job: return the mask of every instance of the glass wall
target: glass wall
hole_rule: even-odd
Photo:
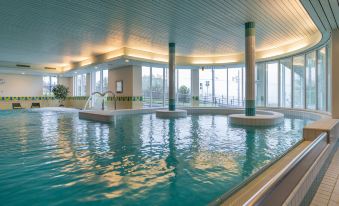
[[[255,76],[256,82],[256,88],[255,86],[256,92],[256,105],[259,106],[265,106],[266,101],[265,98],[265,88],[266,76],[265,63],[258,63],[256,66],[256,78]]]
[[[269,107],[277,107],[279,98],[278,81],[279,81],[278,74],[279,67],[278,66],[278,62],[270,62],[266,64],[267,82],[267,101],[266,105]]]
[[[309,109],[316,109],[316,96],[317,98],[316,91],[316,53],[315,51],[307,54],[306,55],[306,108]]]
[[[215,95],[215,102],[221,105],[223,105],[227,104],[227,68],[220,68],[214,70],[214,77]]]
[[[91,93],[96,92],[105,92],[109,90],[108,85],[109,78],[108,75],[108,71],[106,68],[105,70],[101,70],[93,72],[91,75]]]
[[[228,68],[228,105],[230,105],[239,106],[243,104],[242,97],[242,68],[240,67],[236,67],[234,68]]]
[[[290,108],[292,105],[292,58],[288,58],[280,60],[280,106],[282,107],[286,107]]]
[[[305,56],[303,55],[299,55],[301,56],[297,56],[293,57],[293,108],[304,108],[305,104]]]
[[[204,68],[199,71],[199,94],[200,100],[202,104],[206,104],[208,105],[212,103],[212,68]]]
[[[84,74],[79,74],[81,75],[77,75],[73,77],[73,95],[76,96],[86,96],[86,87],[87,89],[86,80],[86,76],[88,75]]]
[[[151,80],[150,75],[151,77],[150,71],[150,67],[142,66],[142,86],[143,102],[144,106],[149,107],[151,107]]]
[[[177,87],[176,85],[177,91],[177,104],[180,105],[185,105],[189,106],[189,105],[191,101],[191,70],[189,69],[178,69],[177,72],[176,81],[177,79]]]
[[[142,66],[142,85],[143,101],[144,107],[163,107],[167,105],[168,103],[168,82],[167,78],[168,74],[168,69],[166,68],[156,67]]]
[[[152,67],[152,86],[151,84],[152,92],[152,106],[155,107],[160,107],[164,106],[164,69],[162,68]]]
[[[102,92],[105,92],[109,90],[108,85],[108,70],[103,70],[102,73],[102,80],[103,78],[102,85]]]
[[[260,62],[256,64],[255,77],[256,105],[265,107],[278,107],[319,110],[324,111],[330,111],[331,103],[331,89],[330,78],[331,72],[328,66],[328,48],[326,46],[307,53],[266,62]],[[213,106],[244,107],[243,101],[245,96],[245,68],[241,65],[231,65],[233,66],[199,67],[199,84],[195,85],[191,85],[191,69],[187,69],[179,68],[176,73],[177,106],[189,106],[191,101],[191,91],[199,91],[199,106]],[[168,72],[166,68],[162,68],[142,67],[142,79],[144,102],[144,106],[164,106],[167,104],[168,88],[168,82],[167,80]]]
[[[43,95],[49,96],[53,94],[52,91],[53,87],[58,84],[58,80],[56,76],[43,76]]]
[[[317,61],[318,65],[317,70],[317,79],[318,85],[317,83],[317,88],[318,110],[326,111],[326,68],[326,48],[324,47],[317,51],[318,52],[317,55],[318,60]]]

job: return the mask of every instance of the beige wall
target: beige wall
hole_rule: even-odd
[[[70,94],[69,92],[68,96],[73,96],[73,81],[72,77],[59,77],[58,82],[58,83],[63,85],[69,88]]]
[[[18,74],[0,74],[0,79],[3,79],[5,82],[5,84],[0,84],[0,96],[5,96],[3,97],[10,96],[42,96],[43,94],[42,89],[43,91],[43,77],[41,76],[24,75]],[[64,85],[69,88],[71,92],[72,90],[72,78],[68,78],[64,77],[65,78],[59,78],[59,83]]]
[[[42,76],[37,76],[10,74],[0,74],[0,79],[4,79],[5,83],[0,85],[0,96],[42,96],[42,86],[43,88],[42,80]]]
[[[115,69],[109,70],[109,82],[108,87],[109,85],[109,90],[115,92],[117,96],[141,96],[141,90],[142,92],[141,83],[142,79],[141,78],[141,68],[137,66],[124,66],[126,67],[122,67]],[[123,82],[123,93],[116,93],[116,85],[116,81],[120,81],[121,79]]]

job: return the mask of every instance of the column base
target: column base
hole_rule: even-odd
[[[174,118],[182,118],[187,117],[187,111],[185,110],[177,110],[173,111],[165,110],[159,110],[157,111],[156,112],[156,117],[159,118],[167,119]]]
[[[261,114],[254,116],[246,116],[243,114],[235,114],[229,115],[229,122],[232,124],[248,126],[273,126],[282,123],[284,120],[284,115],[280,113],[276,112],[265,112],[269,114]]]

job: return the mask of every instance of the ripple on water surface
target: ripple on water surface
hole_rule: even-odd
[[[309,120],[286,118],[280,126],[269,128],[235,127],[228,124],[227,116],[210,115],[190,116],[184,119],[169,120],[157,119],[153,114],[119,117],[114,124],[105,124],[78,119],[77,111],[49,110],[38,110],[15,112],[6,111],[0,113],[0,201],[5,205],[179,205],[205,205],[242,182],[269,162],[281,155],[300,140],[302,128]]]

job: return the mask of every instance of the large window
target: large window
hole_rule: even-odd
[[[292,80],[291,82],[292,76],[292,59],[290,58],[286,58],[288,59],[284,59],[280,60],[280,95],[281,93],[280,100],[280,106],[282,107],[286,107],[290,108],[292,105]]]
[[[168,73],[168,68],[152,67],[143,66],[142,69],[142,86],[143,98],[144,106],[147,107],[163,107],[168,104],[168,79],[167,81]]]
[[[215,95],[215,100],[217,103],[222,105],[227,104],[227,69],[225,68],[221,69],[215,69],[214,72],[214,77]]]
[[[208,68],[209,69],[205,68],[199,71],[199,91],[201,103],[205,104],[209,104],[212,103],[212,69]]]
[[[177,72],[177,103],[180,105],[186,105],[190,104],[191,96],[191,70],[189,69],[178,69]]]
[[[265,63],[258,63],[256,66],[256,105],[259,106],[265,106],[265,77],[266,72],[265,67]]]
[[[100,70],[92,73],[92,81],[91,79],[92,85],[92,92],[105,92],[109,90],[108,85],[108,70]]]
[[[318,51],[318,65],[317,70],[318,74],[317,75],[318,85],[317,89],[318,93],[318,98],[317,96],[318,102],[318,110],[326,111],[326,49],[325,47],[319,50]]]
[[[108,70],[103,70],[102,73],[102,91],[104,92],[109,90],[108,85]]]
[[[242,105],[242,69],[241,67],[238,67],[234,68],[228,68],[228,105],[234,105],[238,106]]]
[[[278,62],[270,62],[266,64],[267,70],[267,106],[270,107],[277,107],[278,105],[279,94],[278,91],[278,68]]]
[[[151,107],[151,84],[150,71],[150,67],[143,66],[142,69],[142,88],[143,98],[144,106],[149,107]]]
[[[152,106],[158,106],[162,107],[164,104],[164,69],[162,68],[152,67]]]
[[[306,56],[306,108],[309,109],[316,109],[316,65],[316,55],[315,50],[314,52],[308,53]]]
[[[305,60],[304,55],[299,55],[301,56],[297,56],[293,57],[293,108],[304,108],[305,102],[304,104],[305,96]]]
[[[81,75],[77,75],[73,77],[73,83],[74,87],[72,88],[74,88],[73,92],[74,96],[86,96],[86,86],[87,88],[86,81],[86,74],[79,74]]]
[[[57,85],[58,81],[57,77],[55,76],[43,76],[43,95],[47,95],[48,96],[52,95],[52,90],[55,85]]]
[[[328,60],[329,56],[327,47],[323,47],[305,54],[301,54],[291,57],[264,62],[256,63],[255,78],[256,105],[265,107],[279,107],[303,109],[315,109],[323,111],[331,111],[331,70],[328,66]],[[199,77],[191,74],[191,69],[176,69],[176,87],[177,95],[176,100],[178,106],[189,106],[191,103],[191,90],[199,92],[199,102],[200,106],[229,106],[244,107],[243,101],[245,94],[245,68],[241,65],[231,65],[233,66],[199,67]],[[168,68],[162,68],[142,67],[142,82],[144,101],[144,106],[164,106],[167,104],[168,90]],[[197,79],[191,86],[192,76]]]

